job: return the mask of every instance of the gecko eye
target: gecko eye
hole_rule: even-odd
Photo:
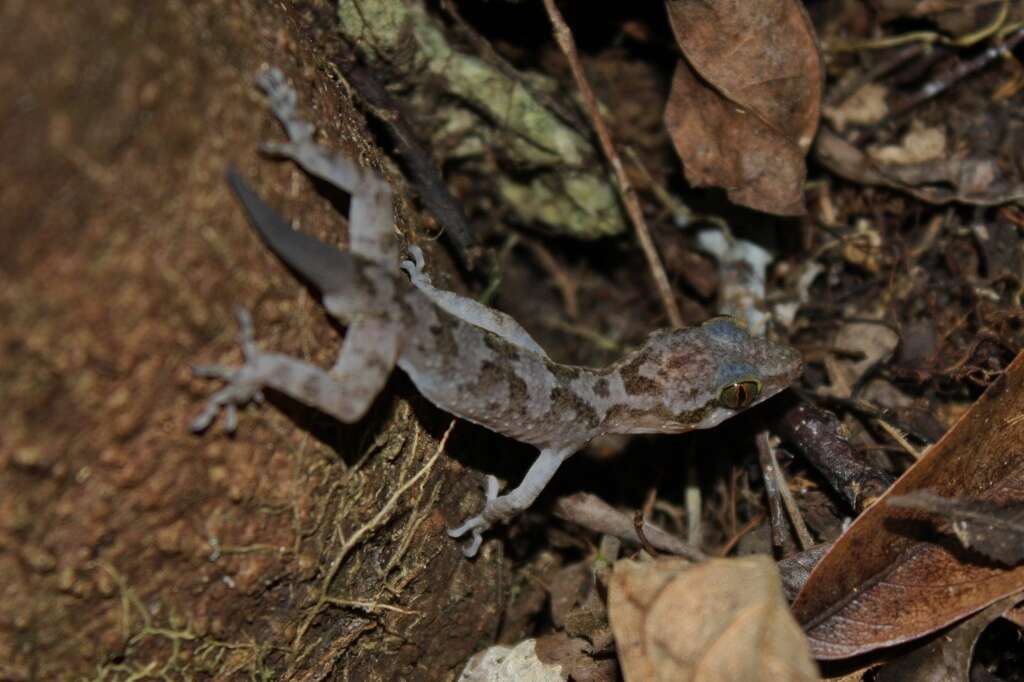
[[[729,384],[723,387],[720,391],[718,399],[719,404],[727,408],[735,410],[746,408],[751,405],[756,398],[760,395],[762,388],[761,382],[753,379],[746,379]]]

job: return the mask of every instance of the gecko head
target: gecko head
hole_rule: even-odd
[[[632,387],[661,392],[664,407],[658,418],[662,420],[656,431],[677,432],[714,427],[734,415],[771,397],[788,387],[799,375],[802,366],[799,354],[789,346],[751,335],[730,317],[715,317],[696,327],[654,332],[632,360],[621,368],[627,393]]]

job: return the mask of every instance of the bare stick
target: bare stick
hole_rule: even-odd
[[[776,465],[771,455],[771,449],[768,443],[767,432],[762,431],[757,435],[756,440],[766,497],[768,503],[772,542],[773,546],[781,551],[784,547],[786,537],[785,518],[779,490],[778,478],[775,474]]]
[[[641,515],[640,534],[634,519],[627,514],[615,509],[596,496],[584,493],[578,493],[560,498],[555,502],[553,510],[554,516],[600,533],[610,535],[635,544],[642,544],[641,533],[649,546],[661,551],[684,557],[692,561],[702,561],[707,557],[697,548],[684,542],[661,528],[644,520]]]
[[[769,496],[770,509],[773,513],[773,521],[776,514],[781,517],[781,510],[777,502],[773,502],[770,498],[775,497],[781,502],[781,507],[785,509],[803,551],[815,544],[801,515],[776,458],[774,450],[769,442],[768,431],[762,431],[757,434],[756,439],[759,456],[765,481],[766,492]],[[780,517],[778,527],[778,540],[775,546],[782,547],[781,541],[784,536],[781,527],[782,521]],[[777,525],[773,522],[773,542],[776,540]]]
[[[672,326],[678,328],[684,325],[667,277],[650,235],[635,190],[627,176],[608,129],[599,112],[596,98],[582,68],[571,32],[553,0],[544,0],[544,4],[554,29],[554,35],[570,66],[604,153],[616,176],[619,193],[636,233],[667,315]]]

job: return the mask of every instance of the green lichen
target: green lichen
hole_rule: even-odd
[[[481,123],[473,132],[475,145],[459,145],[458,154],[464,157],[469,151],[489,149],[509,167],[529,174],[533,179],[528,186],[512,180],[501,181],[499,191],[524,221],[539,221],[558,233],[588,240],[622,232],[626,227],[614,188],[589,141],[543,105],[521,81],[509,78],[504,72],[480,58],[452,48],[441,29],[419,4],[395,0],[350,0],[339,4],[339,23],[342,33],[360,50],[369,63],[382,62],[419,87],[438,87],[461,103],[472,116],[444,110],[431,112],[438,129],[465,128],[471,120]],[[458,120],[457,125],[444,119],[445,114]],[[532,83],[544,77],[533,75],[528,79]]]

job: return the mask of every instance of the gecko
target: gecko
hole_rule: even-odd
[[[453,539],[468,536],[462,550],[468,558],[478,553],[484,531],[517,515],[533,503],[566,459],[600,434],[680,433],[714,426],[784,390],[801,372],[801,356],[787,345],[750,335],[731,318],[717,317],[691,328],[654,330],[639,347],[603,368],[556,363],[513,317],[464,296],[435,287],[426,272],[421,251],[412,247],[409,259],[400,260],[393,224],[392,190],[383,177],[313,141],[314,126],[299,115],[297,94],[276,67],[262,71],[256,79],[289,140],[261,145],[264,154],[293,161],[306,172],[349,193],[350,250],[341,251],[295,229],[260,198],[235,169],[227,171],[227,181],[262,241],[292,272],[319,293],[325,311],[347,328],[337,360],[330,371],[291,356],[262,350],[255,341],[251,315],[242,308],[237,311],[244,362],[240,367],[208,366],[193,368],[198,376],[225,381],[190,425],[194,432],[204,432],[223,410],[229,433],[237,427],[237,408],[263,399],[263,388],[273,389],[348,424],[363,417],[397,365],[425,398],[446,412],[538,449],[539,454],[517,487],[500,496],[497,477],[487,475],[483,510],[447,532]]]

